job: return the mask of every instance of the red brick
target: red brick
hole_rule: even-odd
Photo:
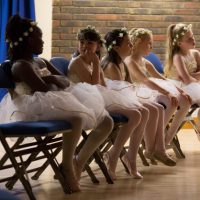
[[[114,14],[105,14],[107,15],[103,14],[97,14],[95,17],[96,20],[108,20],[113,21],[118,19],[120,17],[118,15]]]

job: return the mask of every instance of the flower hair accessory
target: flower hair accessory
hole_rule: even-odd
[[[127,29],[128,28],[124,27],[120,29],[118,37],[121,38],[123,38],[126,33],[127,35]],[[115,46],[117,43],[117,41],[116,40],[113,40],[109,46],[108,45],[107,49],[109,53],[112,49],[114,45]]]
[[[89,25],[86,26],[88,27],[81,29],[80,28],[77,34],[77,39],[78,39],[80,34],[83,32],[88,32],[86,31],[91,32],[92,32],[96,33],[99,37],[100,39],[101,37],[98,30],[96,30],[95,26]]]
[[[147,29],[139,28],[134,31],[134,32],[128,34],[137,38],[139,38],[145,35],[151,35],[152,33],[153,32]]]
[[[191,31],[192,25],[193,24],[188,24],[190,25],[186,25],[182,26],[174,36],[172,44],[174,47],[179,39],[180,38],[186,34],[190,29]]]
[[[19,42],[23,42],[24,38],[29,36],[30,33],[33,32],[34,29],[32,28],[35,26],[37,26],[37,22],[32,21],[31,23],[30,21],[30,26],[28,30],[22,33],[22,34],[16,41],[12,41],[8,39],[6,39],[6,42],[8,42],[11,49],[12,48],[15,46],[17,46],[21,43]]]

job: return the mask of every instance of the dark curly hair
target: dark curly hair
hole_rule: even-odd
[[[93,41],[99,43],[102,47],[103,45],[103,39],[102,41],[101,36],[95,28],[96,27],[93,27],[89,25],[90,26],[85,27],[87,28],[80,29],[80,30],[77,34],[77,38],[79,41],[85,39],[83,40],[88,40]],[[81,53],[77,50],[74,54],[73,57],[75,57],[79,55]],[[102,52],[98,51],[96,53],[99,57],[99,58],[101,57],[101,53]]]
[[[14,59],[20,59],[28,47],[27,43],[28,41],[28,37],[30,37],[32,33],[37,26],[33,26],[31,25],[32,19],[22,18],[17,14],[15,15],[10,17],[6,27],[6,40],[9,44],[9,48],[8,52],[9,56],[9,59],[13,60]]]

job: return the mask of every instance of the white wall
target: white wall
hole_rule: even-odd
[[[43,52],[40,56],[44,58],[49,59],[51,58],[52,37],[52,0],[35,0],[35,1],[36,21],[38,22],[38,26],[42,29],[43,35],[44,44],[44,48]]]

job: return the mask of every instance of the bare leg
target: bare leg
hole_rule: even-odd
[[[155,152],[165,153],[164,152],[166,151],[165,147],[164,136],[164,113],[165,115],[164,111],[165,111],[163,106],[159,104],[156,104],[157,107],[159,112],[158,124],[156,133],[155,142]]]
[[[141,119],[141,115],[139,111],[137,110],[126,110],[122,109],[120,110],[115,110],[115,113],[118,113],[123,115],[127,117],[128,118],[128,122],[122,126],[115,140],[114,144],[110,150],[106,153],[108,160],[108,170],[113,179],[116,179],[116,177],[115,173],[117,165],[118,159],[122,150],[124,145],[129,138],[130,136],[139,124]]]
[[[173,115],[176,111],[177,109],[177,107],[172,105],[168,97],[164,95],[160,95],[158,98],[157,102],[164,104],[166,106],[165,111],[164,123],[164,127],[166,127]]]
[[[106,116],[103,121],[99,124],[97,128],[90,133],[86,141],[86,142],[79,153],[76,157],[76,169],[77,177],[79,180],[82,171],[87,161],[94,152],[105,140],[110,134],[113,128],[113,121],[111,117],[110,116]]]
[[[159,117],[158,126],[156,134],[155,148],[154,157],[158,160],[164,164],[168,166],[175,166],[176,164],[176,162],[172,159],[169,156],[166,152],[164,138],[164,109],[162,105],[157,104],[157,105],[159,112]]]
[[[184,96],[180,95],[179,96],[179,107],[181,107],[177,111],[174,116],[171,124],[169,129],[167,131],[165,138],[165,143],[166,145],[170,143],[175,135],[176,135],[178,129],[181,124],[181,123],[186,115],[190,107],[191,106],[189,102]]]
[[[75,175],[73,163],[73,158],[77,144],[79,140],[82,130],[83,126],[83,122],[82,119],[77,117],[78,118],[74,118],[71,120],[72,128],[72,132],[68,133],[63,133],[63,149],[62,168],[63,172],[66,179],[67,184],[69,185],[72,191],[73,192],[80,191],[79,185]]]
[[[149,119],[146,126],[146,130],[144,134],[144,138],[146,151],[145,154],[147,157],[147,158],[151,159],[153,154],[155,150],[155,146],[156,136],[158,124],[159,116],[159,112],[157,106],[149,103],[145,103],[147,104],[143,104],[144,106],[148,108],[149,112]]]
[[[126,166],[129,166],[129,170],[131,174],[134,178],[142,178],[142,175],[137,171],[136,162],[138,152],[139,148],[139,146],[143,137],[145,128],[149,118],[149,111],[147,108],[143,107],[141,107],[140,110],[141,116],[141,120],[139,124],[135,130],[133,132],[130,137],[128,153],[124,156],[128,156],[127,157],[125,162],[129,165]]]

